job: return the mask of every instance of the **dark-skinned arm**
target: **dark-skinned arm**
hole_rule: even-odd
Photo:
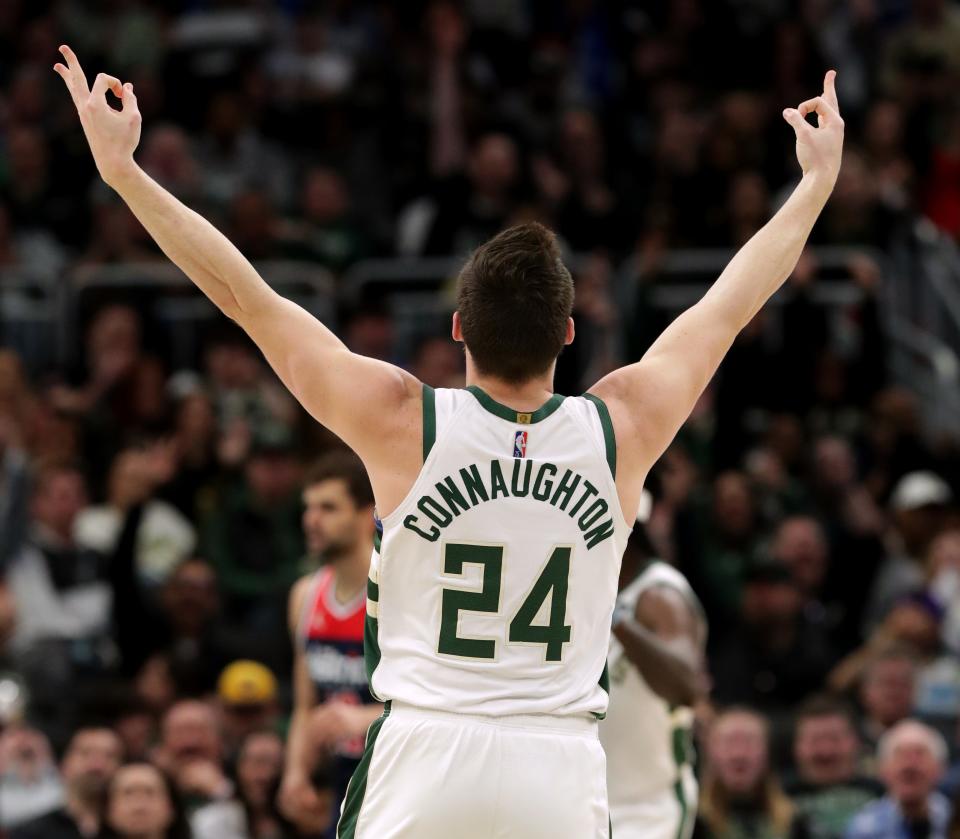
[[[627,656],[652,690],[671,705],[691,706],[705,693],[704,662],[705,627],[701,618],[678,590],[667,586],[657,586],[643,593],[637,603],[635,613],[616,620],[612,631],[622,645]]]

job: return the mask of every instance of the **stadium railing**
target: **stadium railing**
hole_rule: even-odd
[[[954,244],[919,224],[911,240],[894,247],[886,254],[857,247],[813,248],[818,280],[808,290],[810,301],[829,308],[855,306],[864,293],[850,275],[851,258],[867,254],[881,266],[883,323],[891,345],[890,367],[895,380],[917,391],[929,429],[956,429],[956,418],[960,413],[960,254]],[[0,336],[37,368],[78,358],[81,328],[94,307],[104,300],[118,298],[135,301],[164,331],[171,362],[179,366],[197,360],[205,329],[220,318],[215,309],[173,265],[157,262],[82,267],[69,272],[65,278],[40,276],[14,271],[0,272]],[[264,262],[257,266],[269,283],[336,328],[339,312],[385,311],[393,319],[399,358],[409,358],[419,337],[446,331],[454,304],[454,280],[461,261],[455,258],[361,260],[339,279],[312,263]],[[626,358],[626,322],[637,317],[637,295],[643,293],[643,304],[662,324],[699,299],[730,259],[733,252],[721,249],[693,249],[665,252],[650,270],[633,258],[609,274],[610,288],[621,323],[619,351]],[[773,298],[769,329],[778,329],[777,309],[796,292],[789,284]],[[568,260],[575,275],[587,267],[590,256],[573,254]]]
[[[33,369],[40,369],[63,360],[66,356],[62,326],[64,285],[56,275],[7,268],[0,271],[0,347],[13,349]]]
[[[202,346],[204,328],[217,323],[221,316],[216,309],[176,267],[168,263],[128,263],[124,264],[81,267],[72,272],[65,284],[65,291],[61,298],[61,326],[66,347],[78,349],[80,340],[79,330],[96,306],[108,300],[121,300],[134,303],[164,330],[171,362],[178,366],[188,365],[196,359]],[[335,328],[337,319],[336,282],[331,273],[313,264],[290,261],[267,261],[257,264],[257,269],[270,285]]]

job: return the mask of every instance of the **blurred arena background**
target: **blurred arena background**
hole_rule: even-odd
[[[22,825],[76,798],[85,778],[114,772],[119,746],[101,728],[115,729],[127,757],[152,760],[169,772],[198,839],[224,839],[194,815],[213,801],[236,800],[251,814],[243,839],[329,835],[329,828],[286,824],[271,800],[282,766],[282,736],[290,705],[291,652],[284,605],[292,582],[323,560],[307,551],[300,522],[304,467],[339,442],[305,417],[247,341],[165,260],[124,205],[98,179],[69,97],[51,69],[60,43],[71,43],[88,68],[134,82],[144,122],[138,161],[163,185],[217,224],[272,284],[332,325],[353,350],[399,363],[433,386],[463,385],[462,351],[449,339],[451,280],[466,253],[509,223],[538,218],[558,231],[577,281],[576,342],[561,358],[556,390],[578,394],[613,366],[636,359],[677,312],[698,298],[737,248],[761,226],[798,176],[792,134],[779,112],[819,92],[824,68],[835,67],[848,136],[839,184],[787,289],[745,330],[694,414],[648,481],[654,500],[645,550],[676,565],[691,581],[709,613],[711,701],[698,710],[701,733],[719,710],[736,704],[757,713],[732,718],[741,739],[701,737],[702,836],[840,836],[858,806],[901,787],[877,773],[876,743],[883,732],[910,716],[931,724],[950,752],[910,778],[955,798],[960,777],[960,427],[960,5],[946,0],[562,0],[194,2],[2,0],[0,18],[0,836],[98,836],[97,820],[74,833],[24,833]],[[960,836],[940,811],[915,836]]]

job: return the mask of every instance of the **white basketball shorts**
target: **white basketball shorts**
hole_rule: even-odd
[[[339,839],[609,839],[605,756],[598,739],[596,723],[590,719],[541,716],[484,717],[432,711],[389,702],[386,711],[368,730],[364,757],[349,784],[337,831]]]
[[[611,806],[610,814],[614,839],[690,839],[696,816],[698,786],[692,770],[688,765],[681,768],[681,776],[674,788],[658,796],[645,798],[629,803],[616,803]]]

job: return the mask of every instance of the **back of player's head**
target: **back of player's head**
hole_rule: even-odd
[[[458,288],[458,307],[464,341],[478,371],[514,383],[521,383],[546,372],[555,361],[566,341],[568,319],[572,312],[574,289],[572,277],[562,261],[560,249],[555,235],[540,223],[532,222],[508,228],[473,252],[460,274]]]

